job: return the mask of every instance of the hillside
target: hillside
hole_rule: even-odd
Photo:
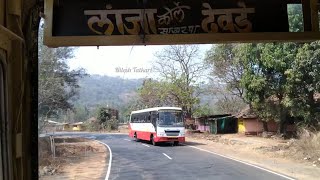
[[[89,111],[85,118],[94,115],[98,107],[101,106],[115,108],[119,110],[119,116],[122,121],[125,117],[124,113],[129,109],[127,109],[131,100],[131,104],[133,99],[137,97],[137,89],[142,86],[143,79],[125,79],[118,77],[105,76],[97,75],[91,75],[86,77],[79,80],[79,95],[74,99],[72,103],[77,107],[85,107]],[[200,101],[200,106],[209,106],[211,113],[221,113],[221,109],[219,109],[219,105],[225,107],[226,105],[218,101],[223,98],[220,94],[210,94],[211,89],[209,85],[204,85],[202,91],[207,92],[199,95]]]
[[[123,79],[119,77],[115,77],[96,75],[90,75],[90,76],[80,79],[79,82],[80,87],[78,99],[74,101],[74,104],[79,104],[84,105],[88,107],[93,107],[101,105],[107,105],[113,107],[121,107],[125,105],[129,101],[131,97],[136,95],[135,91],[142,85],[143,79]]]

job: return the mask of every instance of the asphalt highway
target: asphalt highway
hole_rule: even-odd
[[[162,144],[158,146],[154,146],[147,142],[136,141],[123,134],[103,134],[81,133],[60,133],[57,135],[66,135],[79,136],[97,140],[106,144],[109,146],[112,152],[112,160],[110,173],[108,174],[109,180],[257,180],[274,180],[291,179],[288,177],[284,176],[251,166],[229,159],[191,147],[187,143],[183,145],[173,146],[170,144]]]

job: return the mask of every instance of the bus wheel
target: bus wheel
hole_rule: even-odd
[[[153,134],[151,137],[151,141],[152,145],[157,146],[158,143],[154,141]]]
[[[179,141],[174,141],[173,145],[176,146],[180,145],[179,144]]]
[[[134,136],[134,140],[137,141],[138,141],[137,134],[135,131]]]

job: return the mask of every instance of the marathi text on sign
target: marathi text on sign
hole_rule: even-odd
[[[84,15],[88,16],[87,24],[90,30],[96,34],[101,35],[115,35],[114,33],[116,29],[122,35],[128,34],[131,35],[138,35],[142,33],[147,34],[184,34],[207,33],[230,32],[232,33],[237,32],[252,32],[252,23],[248,18],[248,14],[255,14],[255,8],[246,8],[244,3],[239,8],[225,9],[213,9],[209,3],[202,3],[201,15],[201,25],[197,24],[184,25],[186,10],[192,10],[190,6],[183,5],[179,2],[172,2],[176,6],[171,9],[167,7],[163,8],[167,11],[161,15],[157,15],[158,11],[157,9],[120,9],[116,10],[109,7],[105,10],[85,10]]]

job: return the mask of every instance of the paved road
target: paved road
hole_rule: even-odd
[[[127,135],[117,134],[86,134],[76,134],[89,138],[98,140],[108,144],[112,151],[113,157],[111,171],[109,178],[111,180],[165,180],[223,180],[235,180],[250,180],[259,179],[274,180],[287,179],[278,175],[250,166],[228,159],[192,148],[185,145],[176,146],[172,146],[169,144],[158,146],[153,146],[145,142],[137,142],[131,139]]]

